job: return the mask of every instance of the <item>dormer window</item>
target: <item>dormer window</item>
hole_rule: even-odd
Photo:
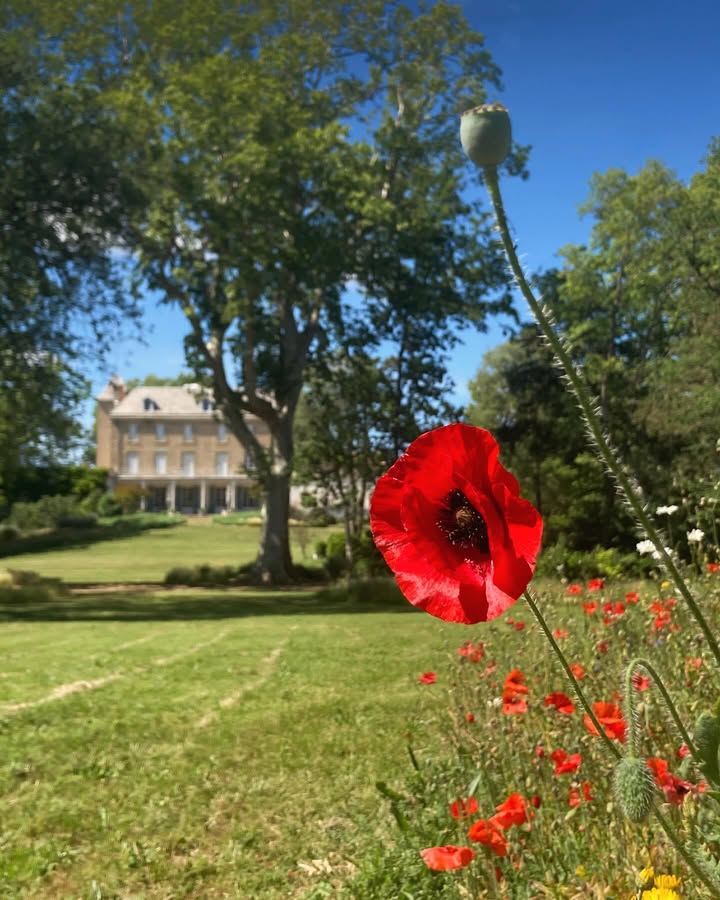
[[[201,408],[205,411],[211,411],[213,408],[213,403],[211,399],[204,397],[201,402]]]
[[[150,398],[145,398],[143,402],[145,412],[146,411],[151,411],[158,410],[159,408],[155,401]]]
[[[139,434],[139,428],[138,423],[129,423],[128,428],[128,439],[131,441],[137,441]]]

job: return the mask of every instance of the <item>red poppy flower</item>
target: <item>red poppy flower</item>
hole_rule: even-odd
[[[607,653],[609,649],[609,642],[606,640],[600,640],[595,646],[596,651],[599,653]]]
[[[627,603],[634,604],[638,603],[640,599],[640,596],[638,592],[628,592],[625,596],[625,600]]]
[[[675,776],[669,772],[668,765],[666,761],[660,758],[651,758],[647,760],[647,765],[654,777],[656,784],[664,792],[667,802],[677,806],[682,805],[686,795],[696,788],[692,783],[683,780]]]
[[[592,601],[583,603],[583,608],[586,614],[591,615],[595,613],[598,608],[598,603],[595,601]]]
[[[469,712],[465,714],[465,718],[468,723],[474,723],[475,721],[475,717],[473,713]]]
[[[421,675],[418,679],[419,683],[426,684],[435,684],[437,677],[436,673],[432,672],[426,672]]]
[[[560,712],[569,715],[573,713],[575,709],[575,706],[571,699],[563,692],[554,692],[545,697],[545,707],[554,706]]]
[[[587,584],[587,591],[591,592],[603,590],[605,586],[604,580],[601,578],[595,578],[589,580]]]
[[[520,631],[525,629],[525,623],[521,621],[518,621],[514,623],[514,627],[516,631]]]
[[[689,747],[683,743],[680,747],[676,752],[677,758],[683,759],[689,755],[690,753]]]
[[[478,803],[476,799],[471,797],[467,799],[459,798],[451,804],[450,811],[453,818],[458,819],[463,819],[468,818],[478,812]]]
[[[515,669],[510,672],[505,681],[503,691],[504,695],[528,694],[529,690],[525,683],[525,676],[520,670]]]
[[[570,665],[570,669],[575,678],[579,680],[585,677],[585,673],[582,664],[574,663]]]
[[[715,574],[720,572],[720,563],[714,562],[708,562],[707,565],[707,572],[710,574]]]
[[[528,710],[527,702],[525,698],[521,696],[504,697],[502,710],[505,715],[525,714]]]
[[[635,689],[640,692],[644,692],[650,687],[651,679],[647,676],[642,675],[636,671],[632,676],[632,684]]]
[[[581,784],[582,797],[577,789],[571,789],[569,797],[568,804],[571,807],[575,807],[579,805],[583,799],[586,801],[592,801],[594,798],[591,792],[589,782],[585,781]]]
[[[621,710],[617,705],[605,702],[597,702],[592,704],[593,711],[608,737],[624,743],[626,724]],[[589,716],[585,715],[583,720],[586,728],[591,733],[597,735],[598,731]]]
[[[472,641],[466,640],[457,651],[460,656],[468,657],[472,663],[477,663],[483,658],[485,651],[485,645],[482,641],[474,645]]]
[[[553,633],[553,637],[557,639],[563,639],[569,637],[569,632],[565,629],[557,628]]]
[[[582,763],[582,758],[581,754],[577,753],[570,755],[563,749],[557,749],[550,754],[550,758],[555,764],[554,776],[558,776],[564,774],[570,774],[576,772]]]
[[[475,851],[467,847],[458,847],[451,845],[440,847],[433,847],[420,851],[423,860],[430,869],[438,871],[447,871],[466,867],[472,861],[475,856]]]
[[[578,584],[570,584],[566,589],[565,594],[569,596],[575,596],[583,594],[583,587]]]
[[[505,802],[496,807],[497,813],[490,819],[501,828],[506,829],[514,825],[521,825],[528,821],[527,802],[519,792],[515,792],[509,796]]]
[[[468,832],[468,836],[471,841],[479,843],[489,847],[497,856],[502,857],[506,855],[508,851],[508,844],[499,825],[491,819],[481,819],[473,823]]]
[[[532,798],[531,802],[533,806],[534,807],[539,809],[542,803],[541,799],[539,795],[535,794]]]
[[[375,542],[395,576],[398,585],[411,603],[444,620],[471,624],[496,618],[508,609],[524,591],[533,574],[542,534],[542,518],[531,504],[519,496],[518,482],[498,461],[499,447],[489,431],[462,424],[453,424],[422,434],[379,480],[372,498],[370,513],[371,527]]]

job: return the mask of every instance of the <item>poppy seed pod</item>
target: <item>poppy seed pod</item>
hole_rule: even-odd
[[[500,102],[476,107],[462,114],[460,132],[461,143],[468,157],[479,167],[496,166],[503,162],[511,150],[511,121],[507,110]]]
[[[618,804],[623,812],[632,822],[639,823],[646,819],[651,810],[656,791],[651,774],[644,760],[632,757],[626,757],[620,761],[614,772],[614,789]]]

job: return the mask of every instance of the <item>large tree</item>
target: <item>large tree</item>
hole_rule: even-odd
[[[122,130],[97,102],[96,91],[72,78],[47,55],[32,52],[30,18],[6,6],[0,45],[0,199],[0,494],[12,500],[14,477],[20,467],[55,462],[72,449],[80,436],[79,405],[89,392],[84,370],[86,360],[109,346],[121,322],[127,323],[136,311],[132,297],[123,289],[112,250],[121,246],[137,192],[120,169],[116,156],[123,140]]]
[[[139,262],[138,277],[183,309],[190,327],[188,350],[191,363],[210,374],[217,402],[234,433],[256,459],[268,510],[257,566],[266,580],[284,581],[291,571],[287,522],[295,413],[312,353],[364,331],[369,343],[388,338],[395,344],[397,408],[428,386],[418,360],[440,359],[453,340],[452,324],[470,319],[481,326],[490,305],[486,297],[505,279],[483,212],[463,198],[465,164],[457,140],[458,112],[485,99],[487,85],[498,88],[498,73],[478,33],[471,30],[458,8],[443,2],[417,14],[401,2],[259,2],[235,6],[219,1],[124,6],[107,15],[104,4],[77,2],[54,10],[55,39],[45,50],[63,56],[71,79],[89,79],[120,125],[135,130],[134,146],[121,162],[147,194],[146,210],[135,221],[134,250]],[[266,422],[272,436],[272,450],[264,451],[245,421],[249,413]],[[398,450],[410,437],[407,426],[395,439]]]

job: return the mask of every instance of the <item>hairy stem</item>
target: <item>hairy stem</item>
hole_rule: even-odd
[[[622,755],[609,737],[600,723],[591,705],[587,699],[562,650],[553,636],[532,592],[529,588],[524,591],[524,597],[541,630],[549,642],[567,677],[572,684],[577,696],[591,721],[604,741],[607,747],[614,757],[619,759]]]
[[[575,395],[597,453],[608,469],[638,522],[658,553],[662,564],[672,579],[699,626],[716,661],[720,667],[720,647],[709,625],[671,556],[665,549],[663,540],[646,509],[639,490],[619,459],[617,452],[610,444],[593,404],[592,398],[563,340],[556,331],[551,315],[535,297],[525,277],[512,241],[500,190],[497,166],[483,168],[484,179],[490,195],[503,247],[517,285],[536,319],[559,365],[563,370]]]

